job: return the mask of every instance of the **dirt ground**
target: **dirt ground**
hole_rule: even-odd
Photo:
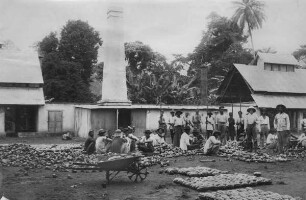
[[[101,200],[105,199],[116,200],[126,200],[167,199],[174,200],[189,199],[193,200],[197,198],[198,192],[177,185],[172,182],[176,175],[168,175],[158,173],[162,168],[158,165],[148,168],[149,174],[147,178],[141,183],[134,183],[129,180],[125,172],[120,173],[109,185],[105,185],[105,172],[79,172],[75,173],[67,172],[56,172],[57,178],[45,178],[51,177],[54,172],[42,169],[29,171],[29,176],[14,176],[20,168],[8,167],[2,167],[0,173],[0,193],[5,195],[9,200],[72,200],[76,199],[81,200],[92,200],[96,199]],[[201,163],[200,160],[209,158],[201,156],[194,157],[180,157],[170,159],[170,166],[180,167],[199,166],[204,166],[224,170],[234,173],[235,172],[252,174],[256,171],[262,172],[262,176],[273,180],[273,184],[268,186],[260,186],[256,188],[293,196],[298,196],[306,200],[306,160],[294,160],[290,162],[272,164],[274,163],[249,163],[238,161],[228,161],[224,158],[218,157],[211,157],[217,162]],[[58,138],[33,138],[29,139],[11,138],[9,139],[0,140],[0,143],[9,143],[24,142],[28,144],[41,144],[39,143],[51,144],[66,143]],[[75,139],[72,143],[78,143],[84,141],[81,139]],[[70,174],[72,179],[67,178]]]

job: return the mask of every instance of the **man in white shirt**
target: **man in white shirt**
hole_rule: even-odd
[[[212,116],[212,112],[209,111],[207,114],[208,116],[206,118],[206,128],[207,132],[206,133],[206,137],[207,139],[212,135],[213,131],[215,128],[215,121],[213,117]]]
[[[228,120],[228,118],[224,113],[224,109],[223,111],[224,107],[222,106],[220,107],[219,108],[219,112],[221,112],[217,115],[216,120],[216,126],[218,127],[216,127],[218,131],[220,131],[221,134],[220,139],[222,144],[225,145],[226,143],[226,132]]]
[[[190,127],[188,126],[187,125],[184,129],[184,131],[182,135],[181,134],[180,143],[180,148],[185,151],[189,150],[188,149],[189,144],[190,146],[190,140],[194,139],[189,136],[190,131]]]
[[[138,147],[139,150],[145,153],[153,153],[154,151],[153,143],[153,139],[150,136],[152,132],[149,130],[145,130],[145,136],[143,136],[139,142]]]
[[[161,145],[161,144],[165,143],[164,136],[164,129],[160,127],[160,128],[157,129],[156,132],[155,131],[152,135],[151,133],[151,137],[153,140],[153,146]]]
[[[212,136],[209,137],[205,144],[203,150],[204,148],[204,154],[207,155],[214,155],[218,153],[220,145],[221,145],[221,143],[219,139],[219,138],[221,134],[219,131],[215,131]]]
[[[260,145],[263,149],[264,145],[264,140],[265,142],[268,135],[270,130],[270,123],[268,115],[267,117],[266,109],[262,109],[262,114],[259,118],[260,130]]]
[[[256,113],[256,109],[252,106],[250,106],[247,110],[248,114],[246,115],[245,120],[244,127],[246,131],[247,139],[246,143],[247,149],[248,151],[252,152],[254,148],[255,153],[257,150],[257,145],[258,147],[257,140],[257,130],[256,126],[259,122],[258,120],[258,116]]]
[[[95,145],[97,155],[98,154],[106,153],[110,147],[111,141],[113,141],[109,138],[105,136],[106,132],[106,130],[102,129],[100,129],[98,133],[98,137],[97,137]]]
[[[275,117],[274,120],[274,128],[276,129],[278,138],[278,153],[282,153],[285,151],[283,150],[287,148],[289,142],[290,130],[290,123],[289,116],[283,111],[287,108],[284,105],[280,104],[279,106],[278,104],[276,108],[278,112]]]
[[[176,115],[174,119],[174,141],[173,143],[174,147],[179,147],[180,145],[180,138],[183,131],[184,121],[182,116],[180,115],[182,115],[182,111],[178,110],[179,111],[176,111],[175,115]]]

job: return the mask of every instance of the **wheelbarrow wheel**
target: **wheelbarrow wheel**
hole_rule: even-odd
[[[128,176],[131,181],[136,182],[142,182],[145,178],[146,180],[147,174],[148,176],[147,167],[143,166],[142,166],[138,163],[134,163],[132,166],[130,171],[128,171]]]

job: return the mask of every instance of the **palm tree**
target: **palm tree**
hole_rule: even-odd
[[[255,53],[253,41],[252,30],[261,28],[262,24],[265,19],[264,11],[264,3],[259,1],[253,0],[242,0],[242,2],[238,1],[234,1],[233,3],[237,8],[232,18],[234,22],[238,24],[238,25],[243,31],[244,29],[246,24],[247,26],[248,32],[250,36],[251,40],[252,48],[255,55]]]

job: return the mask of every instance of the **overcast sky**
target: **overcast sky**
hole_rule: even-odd
[[[165,55],[170,59],[172,54],[186,54],[192,52],[194,48],[199,42],[201,38],[202,32],[206,29],[207,21],[206,17],[213,11],[222,16],[230,17],[234,12],[234,8],[230,0],[127,0],[120,3],[124,9],[125,24],[126,30],[124,39],[128,42],[138,40],[150,45],[155,50]],[[0,40],[10,39],[21,49],[25,50],[34,43],[40,40],[50,32],[55,31],[59,32],[68,19],[80,19],[86,21],[97,30],[100,32],[103,40],[103,34],[106,23],[106,13],[109,2],[101,0],[0,0]],[[263,25],[262,29],[254,31],[254,44],[256,49],[271,47],[281,53],[291,53],[299,47],[299,45],[306,44],[306,0],[265,0],[265,5],[266,21]]]

